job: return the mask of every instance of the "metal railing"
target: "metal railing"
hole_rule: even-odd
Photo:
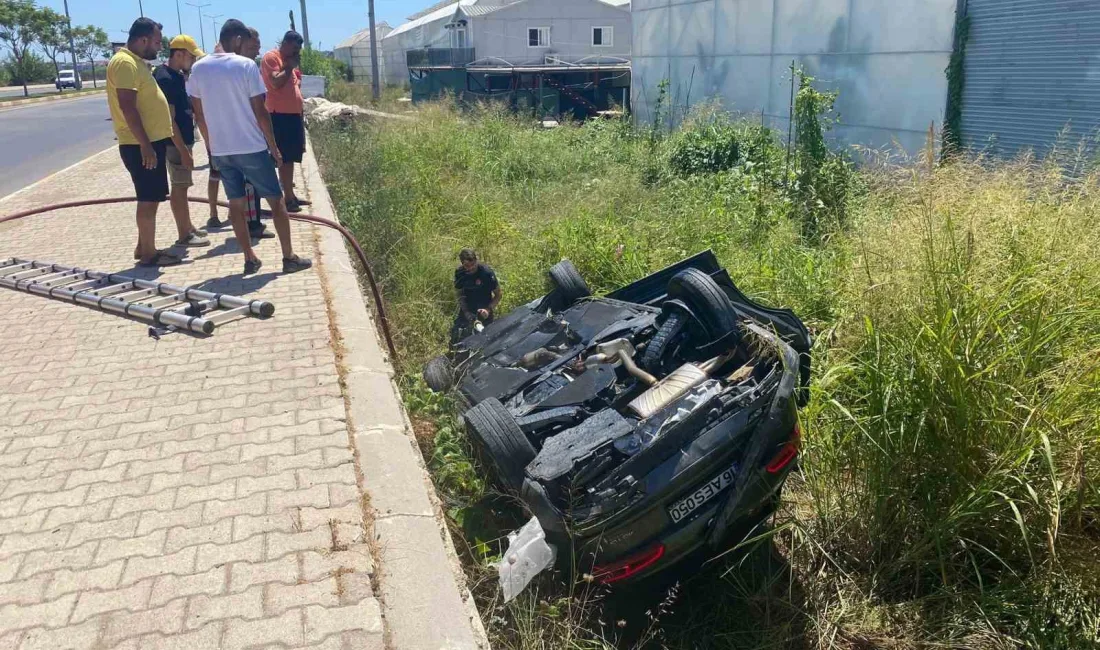
[[[411,68],[418,67],[460,67],[468,65],[476,59],[474,48],[422,48],[406,50],[407,67]]]

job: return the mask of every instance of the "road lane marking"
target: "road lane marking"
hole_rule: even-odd
[[[115,143],[103,150],[88,156],[73,164],[58,171],[52,173],[18,190],[0,198],[0,204],[23,193],[33,189],[37,186],[59,175],[69,171],[89,161],[110,151],[117,150],[118,144]]]

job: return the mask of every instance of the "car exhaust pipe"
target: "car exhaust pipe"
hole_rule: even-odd
[[[597,345],[595,354],[588,356],[585,360],[585,365],[612,364],[619,362],[630,374],[649,386],[653,386],[658,383],[657,378],[637,366],[633,359],[635,349],[629,340],[621,338]]]
[[[709,379],[709,375],[732,358],[734,351],[699,364],[683,364],[651,388],[631,401],[627,407],[643,419],[650,417],[669,404]]]

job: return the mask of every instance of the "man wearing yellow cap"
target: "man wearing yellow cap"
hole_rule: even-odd
[[[153,76],[167,99],[174,126],[171,142],[167,147],[166,154],[167,169],[170,183],[170,204],[177,227],[179,238],[176,245],[187,247],[209,246],[209,239],[192,225],[187,198],[188,188],[192,186],[192,176],[193,160],[191,151],[195,140],[193,111],[186,89],[186,77],[195,61],[204,54],[193,38],[187,35],[177,35],[169,44],[170,55],[168,61],[154,71]]]

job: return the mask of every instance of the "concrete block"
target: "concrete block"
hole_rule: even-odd
[[[433,516],[434,511],[427,494],[432,485],[425,471],[416,458],[417,450],[413,448],[413,441],[405,432],[393,429],[376,429],[357,434],[355,439],[364,478],[364,487],[371,496],[371,504],[379,518],[400,514],[405,515]]]
[[[404,427],[404,418],[396,391],[388,374],[366,371],[349,372],[346,378],[347,389],[350,397],[350,413],[355,426],[360,429],[376,427]]]
[[[440,536],[439,524],[434,518],[398,516],[377,521],[376,528],[381,557],[381,579],[382,599],[387,605],[386,620],[390,636],[390,646],[397,648],[447,648],[452,650],[481,648],[481,640],[475,637],[473,630],[482,628],[473,604],[459,599],[459,593],[469,594],[456,576],[457,568],[449,559]],[[427,584],[436,585],[435,589],[422,589]]]

